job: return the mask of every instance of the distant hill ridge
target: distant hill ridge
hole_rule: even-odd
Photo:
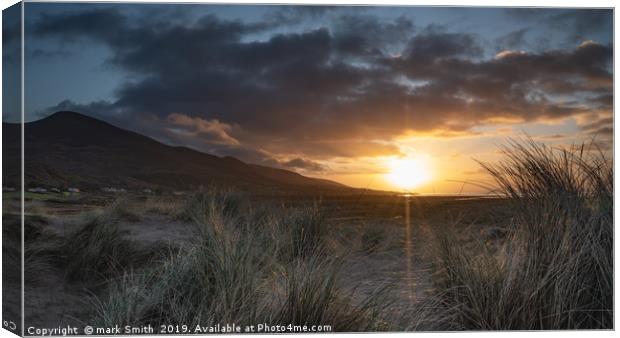
[[[75,186],[84,189],[93,189],[111,186],[133,189],[142,188],[164,188],[186,190],[206,185],[213,185],[255,191],[319,192],[357,190],[333,181],[307,177],[291,171],[246,163],[230,156],[220,157],[183,147],[167,145],[141,134],[123,129],[103,121],[75,112],[61,111],[39,120],[25,124],[25,186]],[[20,124],[3,123],[3,178],[5,186],[19,184]]]

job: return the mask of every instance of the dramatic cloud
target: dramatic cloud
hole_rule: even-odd
[[[589,123],[588,123],[581,126],[581,129],[587,132],[591,135],[597,138],[607,140],[612,136],[613,132],[613,117],[604,117]]]
[[[378,56],[383,54],[387,50],[398,45],[400,43],[404,43],[415,32],[415,26],[411,20],[403,16],[398,17],[393,21],[382,22],[376,17],[369,15],[349,15],[338,16],[334,21],[333,34],[333,42],[335,50],[348,57],[370,56],[374,55]]]
[[[613,46],[591,41],[574,42],[571,47],[537,51],[518,49],[527,46],[525,38],[530,28],[521,28],[494,40],[498,49],[489,59],[478,34],[450,31],[435,25],[419,28],[406,15],[388,19],[367,13],[343,13],[324,7],[283,7],[257,21],[226,19],[210,14],[185,24],[173,23],[153,25],[146,19],[132,20],[119,9],[100,9],[41,15],[31,28],[34,37],[69,42],[86,39],[106,45],[112,53],[107,63],[126,73],[129,79],[117,88],[115,100],[88,104],[63,103],[49,109],[73,109],[113,120],[124,121],[124,125],[163,140],[189,145],[218,154],[233,155],[252,162],[313,171],[325,170],[318,158],[398,155],[400,149],[390,141],[399,136],[414,132],[442,135],[473,133],[473,127],[488,124],[557,120],[611,109]],[[607,19],[608,12],[565,11],[561,13],[545,12],[550,25],[574,24],[576,30],[587,31],[586,22]],[[308,17],[322,18],[322,24],[301,30],[284,29]],[[598,22],[593,29],[608,29],[609,24]],[[524,15],[519,10],[511,16]]]
[[[191,137],[197,137],[206,138],[211,143],[229,145],[239,145],[239,141],[229,135],[232,128],[230,125],[223,123],[216,119],[211,119],[209,120],[197,117],[193,118],[182,114],[175,113],[168,115],[167,120],[173,125],[168,129],[174,132],[187,135]]]
[[[282,166],[295,169],[299,169],[307,171],[311,171],[316,172],[324,170],[324,166],[316,162],[310,160],[299,158],[294,158],[294,159],[286,161],[282,164]]]

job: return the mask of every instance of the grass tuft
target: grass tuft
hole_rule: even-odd
[[[125,237],[126,233],[119,226],[119,219],[125,215],[119,212],[119,207],[113,205],[111,209],[99,214],[90,214],[85,216],[84,223],[77,229],[67,235],[64,242],[61,246],[61,254],[64,259],[64,264],[66,271],[66,277],[70,280],[86,281],[103,280],[118,274],[135,262],[138,251],[135,244]]]
[[[505,159],[497,164],[481,163],[500,187],[499,194],[512,200],[514,217],[503,244],[497,253],[480,244],[475,250],[465,249],[454,228],[435,228],[435,282],[445,305],[444,310],[454,316],[456,329],[588,329],[613,328],[613,164],[601,153],[585,147],[575,147],[568,149],[556,149],[527,140],[510,142],[503,150]]]
[[[380,319],[379,292],[355,301],[351,291],[346,291],[337,286],[339,266],[318,251],[321,246],[325,225],[313,209],[291,210],[253,209],[236,197],[217,192],[195,194],[184,213],[194,219],[196,235],[194,240],[156,265],[144,270],[128,274],[116,280],[107,295],[96,299],[97,316],[92,320],[100,326],[179,323],[209,325],[220,323],[235,323],[239,325],[265,323],[273,325],[304,324],[326,324],[342,330],[358,331],[383,328],[386,324]]]

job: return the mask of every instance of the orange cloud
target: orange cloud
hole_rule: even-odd
[[[221,122],[217,119],[206,119],[198,117],[191,117],[183,114],[173,113],[167,116],[167,121],[177,126],[184,127],[185,134],[189,133],[195,136],[204,136],[208,137],[210,142],[218,144],[231,145],[240,145],[239,141],[230,135],[232,129],[231,125]],[[180,132],[176,129],[171,129],[171,131],[178,133]]]

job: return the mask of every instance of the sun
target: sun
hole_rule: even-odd
[[[386,175],[386,179],[392,184],[403,189],[409,189],[416,188],[429,181],[432,177],[428,158],[424,156],[415,156],[417,157],[400,158],[392,159],[387,163],[390,170]]]

